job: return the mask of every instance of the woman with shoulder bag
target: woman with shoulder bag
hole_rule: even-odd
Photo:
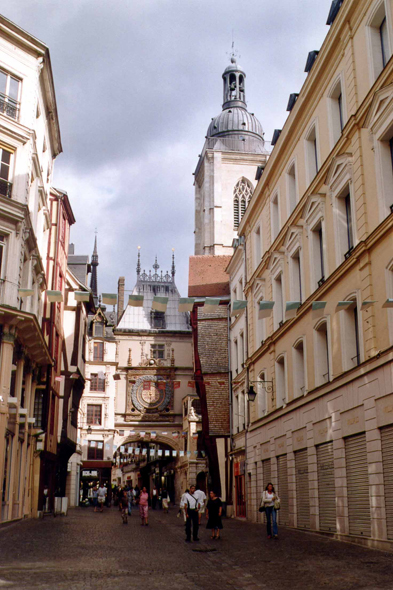
[[[272,539],[272,530],[271,519],[273,522],[273,538],[278,539],[277,517],[277,511],[280,506],[280,500],[278,496],[275,492],[274,487],[272,483],[268,483],[264,492],[263,493],[261,501],[261,507],[260,511],[264,511],[266,515],[267,527],[267,535],[268,539]]]

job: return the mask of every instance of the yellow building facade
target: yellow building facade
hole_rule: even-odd
[[[238,271],[244,258],[244,293],[248,303],[245,330],[247,357],[234,378],[234,388],[243,399],[252,384],[257,394],[256,402],[248,402],[239,420],[233,403],[236,436],[245,450],[245,492],[248,519],[261,520],[258,510],[261,493],[270,480],[276,486],[282,502],[279,521],[284,525],[318,531],[381,548],[393,546],[393,142],[393,4],[391,0],[348,1],[333,2],[329,31],[319,52],[310,52],[307,62],[308,75],[299,95],[291,95],[289,116],[281,132],[276,131],[274,148],[239,226],[239,241],[235,243],[235,256],[228,268],[233,299],[237,298]],[[266,306],[267,301],[275,302],[270,314]]]

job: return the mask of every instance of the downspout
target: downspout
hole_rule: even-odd
[[[245,393],[247,400],[247,422],[245,425],[245,483],[246,505],[246,518],[248,518],[248,513],[249,509],[248,502],[249,497],[248,482],[248,461],[247,459],[248,455],[247,440],[248,430],[250,422],[250,413],[248,397],[249,383],[249,367],[247,363],[246,370],[246,389]],[[248,306],[246,306],[245,311],[245,350],[246,348],[245,357],[247,362],[249,349],[248,342]],[[244,236],[242,236],[243,240],[243,244],[244,274],[244,281],[243,285],[246,286],[247,282],[247,268],[246,245],[246,240]]]
[[[229,409],[230,431],[230,453],[232,453],[233,449],[233,406],[232,401],[233,395],[232,382],[231,359],[231,348],[230,319],[230,308],[231,302],[229,302],[228,307],[228,327],[227,331],[228,345],[228,372],[229,394]],[[233,471],[231,464],[232,454],[230,454],[229,465],[229,468],[227,469],[229,482],[227,480],[227,505],[228,501],[232,502],[233,473]],[[228,464],[228,458],[227,461]]]

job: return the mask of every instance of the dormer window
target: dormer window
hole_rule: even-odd
[[[93,335],[97,337],[103,337],[104,335],[104,322],[99,320],[96,320],[93,325]]]

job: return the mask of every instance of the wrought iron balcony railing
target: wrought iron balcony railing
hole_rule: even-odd
[[[12,183],[11,183],[4,179],[0,178],[0,195],[6,197],[11,198],[12,188]]]
[[[0,113],[6,114],[8,116],[16,120],[18,119],[20,106],[19,102],[0,92]]]

